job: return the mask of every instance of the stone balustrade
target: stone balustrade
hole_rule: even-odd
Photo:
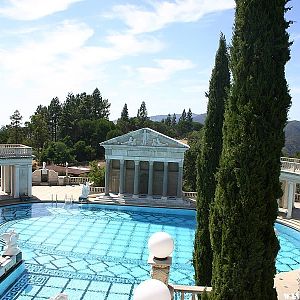
[[[195,297],[198,295],[202,295],[205,291],[208,295],[212,290],[212,288],[211,287],[197,286],[176,285],[170,285],[175,295],[179,294],[178,295],[182,298],[179,299],[186,299],[186,296],[191,295],[191,299],[194,300],[199,299]]]
[[[0,158],[6,159],[7,158],[25,158],[29,157],[30,159],[32,156],[32,148],[24,145],[18,144],[0,144]]]
[[[283,171],[287,171],[291,172],[300,173],[300,159],[284,157],[281,157],[281,170]]]

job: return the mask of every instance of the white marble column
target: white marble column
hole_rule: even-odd
[[[109,187],[110,181],[109,183],[110,175],[110,167],[111,161],[110,159],[106,159],[105,177],[105,196],[109,196],[109,191],[110,185]]]
[[[287,218],[291,218],[292,217],[292,213],[294,204],[295,194],[295,190],[296,184],[293,182],[289,181],[288,184],[288,205]]]
[[[149,161],[148,179],[148,197],[152,197],[153,193],[153,166],[154,162],[153,161]]]
[[[1,191],[4,191],[4,166],[1,166]]]
[[[4,166],[4,192],[8,194],[10,194],[11,190],[11,186],[10,181],[11,181],[10,166]]]
[[[27,193],[28,197],[32,197],[32,165],[30,165],[32,164],[28,165],[27,186]]]
[[[178,173],[177,190],[177,198],[182,198],[182,188],[183,172],[183,163],[181,162],[179,163],[178,164]]]
[[[167,199],[168,185],[168,162],[164,162],[164,166],[163,181],[163,190],[162,199]]]
[[[134,191],[133,198],[138,198],[139,196],[139,172],[140,170],[139,166],[140,162],[139,160],[135,160],[134,163],[135,163],[134,180]]]
[[[124,180],[125,176],[124,171],[124,166],[125,162],[122,158],[120,161],[120,167],[119,184],[119,196],[123,196],[124,192]]]
[[[19,173],[20,169],[18,165],[15,165],[13,169],[13,179],[14,177],[13,184],[13,197],[15,198],[19,198],[20,186],[20,182]]]

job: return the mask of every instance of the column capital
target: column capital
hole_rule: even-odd
[[[139,165],[140,161],[141,160],[134,160],[135,165]]]

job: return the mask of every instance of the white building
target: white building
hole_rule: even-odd
[[[0,155],[1,177],[1,191],[16,198],[23,196],[32,197],[32,148],[23,145],[17,144],[0,144]]]

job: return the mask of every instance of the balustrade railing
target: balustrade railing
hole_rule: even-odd
[[[0,144],[0,158],[5,158],[3,159],[10,158],[23,158],[32,157],[32,148],[24,145],[18,144]]]
[[[197,197],[197,192],[187,192],[183,191],[183,196],[187,198],[189,198],[196,199]]]
[[[207,292],[208,295],[212,290],[212,288],[210,287],[193,286],[179,285],[171,285],[171,286],[174,290],[174,300],[185,300],[189,299],[194,300],[198,299],[195,297],[198,295],[204,294],[202,293]]]
[[[105,192],[105,187],[92,187],[91,185],[90,190],[90,194],[96,193],[94,194],[103,193]]]
[[[300,159],[284,157],[281,157],[281,169],[287,171],[293,172],[300,173]]]

